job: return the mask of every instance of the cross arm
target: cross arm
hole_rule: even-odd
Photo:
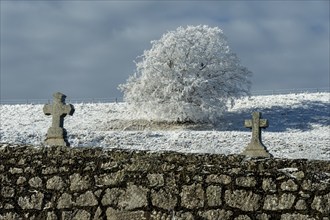
[[[260,124],[258,125],[262,128],[266,128],[270,125],[269,124],[267,119],[260,119]]]
[[[75,110],[73,105],[71,104],[67,104],[69,105],[64,105],[63,108],[64,112],[63,110],[64,114],[73,115],[73,114]]]
[[[50,104],[46,104],[45,106],[44,104],[43,111],[45,115],[51,115],[52,113],[52,106]]]
[[[244,125],[246,128],[252,128],[252,120],[245,120]]]
[[[259,123],[259,127],[263,128],[267,128],[269,125],[269,123],[267,119],[260,119]],[[246,128],[252,128],[252,124],[253,124],[252,120],[245,120],[244,125]]]

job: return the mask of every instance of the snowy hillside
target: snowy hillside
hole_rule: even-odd
[[[141,120],[133,114],[127,111],[125,103],[89,104],[74,104],[76,110],[73,116],[66,116],[64,125],[68,132],[69,143],[73,146],[98,146],[110,148],[139,149],[143,150],[162,151],[168,150],[182,152],[228,154],[237,154],[243,151],[244,147],[250,142],[251,131],[243,127],[244,119],[250,119],[252,111],[259,111],[263,113],[263,117],[269,120],[270,127],[263,131],[263,141],[270,153],[276,157],[330,160],[330,93],[313,93],[311,94],[299,94],[264,96],[256,96],[239,100],[235,104],[216,127],[194,127],[164,124],[157,124]],[[43,114],[43,105],[0,105],[0,143],[14,143],[42,145],[47,130],[51,123],[51,117]]]

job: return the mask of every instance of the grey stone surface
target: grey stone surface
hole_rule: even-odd
[[[210,175],[208,175],[206,181],[208,183],[220,183],[226,185],[230,183],[231,183],[232,180],[230,176],[221,174],[220,175],[212,174]]]
[[[73,215],[73,216],[72,220],[90,220],[91,214],[88,212],[84,210],[77,210]]]
[[[0,213],[0,219],[7,220],[19,220],[23,219],[18,217],[20,216],[18,214],[13,212],[14,213],[4,213],[6,214]]]
[[[99,203],[98,202],[95,196],[91,191],[87,191],[87,192],[83,194],[78,197],[77,196],[76,203],[74,203],[78,206],[95,206]]]
[[[19,174],[23,173],[23,169],[21,168],[13,167],[15,168],[10,168],[9,171],[9,173],[14,174]]]
[[[282,214],[281,216],[281,220],[317,220],[314,218],[309,217],[311,216],[300,214],[292,214],[288,213],[286,214]]]
[[[25,183],[26,182],[26,178],[24,177],[19,177],[16,182],[17,185],[20,185]]]
[[[58,198],[57,204],[57,208],[60,209],[67,208],[71,208],[73,206],[72,195],[71,195],[67,193],[63,193],[59,199]]]
[[[63,189],[64,185],[64,183],[61,177],[57,176],[55,176],[53,177],[48,180],[47,179],[46,188],[47,189],[59,190]]]
[[[236,185],[244,187],[254,187],[256,184],[257,183],[255,178],[253,177],[238,177],[237,179],[236,177],[235,183],[236,181]]]
[[[298,200],[295,206],[296,209],[299,210],[306,210],[307,209],[307,205],[305,200],[299,199],[301,200]]]
[[[208,220],[228,220],[232,219],[233,212],[232,211],[228,211],[220,209],[215,209],[217,210],[209,210],[205,212],[200,212],[199,215],[204,218]]]
[[[248,216],[246,215],[240,215],[237,217],[233,219],[236,220],[250,220],[252,219]]]
[[[70,176],[70,190],[73,191],[80,191],[88,189],[91,185],[90,177],[88,176],[81,176],[80,173],[76,173]]]
[[[281,210],[290,209],[292,208],[296,197],[295,195],[285,193],[281,195],[267,195],[265,199],[263,209],[268,210]]]
[[[277,188],[276,183],[272,178],[264,178],[262,182],[262,189],[266,192],[276,192]]]
[[[312,203],[312,208],[322,213],[326,213],[330,215],[330,193],[327,194],[322,196],[315,196],[315,197]]]
[[[164,179],[163,174],[148,174],[147,179],[148,177],[149,183],[149,184],[151,187],[164,186]]]
[[[194,184],[190,185],[185,185],[182,187],[181,198],[181,206],[186,208],[191,209],[199,208],[204,206],[204,192],[202,187],[201,184]]]
[[[106,186],[117,185],[124,181],[124,175],[126,175],[122,172],[117,172],[115,173],[104,174],[97,176],[95,176],[95,181],[97,185],[102,185]]]
[[[261,132],[261,128],[267,128],[269,124],[267,119],[261,119],[261,113],[259,112],[253,112],[252,116],[252,120],[245,120],[245,124],[244,122],[245,127],[253,129],[252,130],[252,137],[250,142],[243,152],[241,153],[244,155],[252,157],[271,157],[271,155],[267,150],[263,143],[262,144]]]
[[[150,219],[147,213],[143,211],[130,211],[114,210],[113,208],[109,208],[106,210],[106,214],[107,220],[127,220],[131,219],[138,220],[148,220]]]
[[[95,212],[93,217],[92,220],[103,220],[102,213],[102,211],[100,207],[98,207]]]
[[[118,188],[114,188],[110,189],[108,187],[105,191],[105,194],[103,196],[101,201],[102,205],[106,206],[107,205],[117,205],[120,197],[122,196],[120,195],[124,195],[125,191]]]
[[[233,190],[235,191],[230,190],[226,190],[225,193],[225,202],[230,206],[235,208],[239,208],[244,211],[255,211],[259,209],[260,205],[261,196],[250,191],[240,190]]]
[[[212,185],[213,186],[209,186],[206,188],[206,192],[207,202],[208,206],[212,207],[216,206],[220,206],[222,203],[221,196],[222,188],[220,186],[216,186]]]
[[[65,104],[65,100],[66,96],[63,94],[59,92],[53,94],[53,104],[46,104],[43,109],[44,114],[47,115],[52,115],[52,126],[48,129],[47,133],[47,137],[45,141],[46,144],[52,146],[69,146],[69,142],[67,140],[67,133],[63,126],[64,122],[64,117],[67,115],[73,115],[74,111],[74,109],[73,105],[67,105]]]
[[[159,191],[153,190],[151,194],[152,204],[157,207],[167,210],[174,210],[175,206],[176,208],[177,200],[177,195],[172,194],[172,193],[167,190],[160,189]]]
[[[1,195],[6,198],[9,198],[14,197],[15,193],[15,189],[11,187],[5,186],[6,187],[2,187],[1,190]]]
[[[44,194],[40,192],[36,192],[30,196],[26,196],[20,197],[18,199],[18,205],[23,209],[32,209],[41,210],[42,208],[42,204],[44,196]]]
[[[58,220],[58,219],[55,213],[53,212],[47,212],[46,220]]]
[[[73,216],[73,211],[62,211],[61,216],[61,220],[72,220]]]
[[[296,191],[298,190],[298,186],[294,181],[290,179],[291,180],[286,181],[281,184],[281,189],[284,191]]]
[[[265,213],[261,213],[263,214],[258,214],[256,217],[257,220],[271,220],[271,217]]]
[[[329,220],[330,194],[329,176],[330,170],[330,161],[319,161],[297,160],[266,158],[250,158],[240,155],[184,154],[169,152],[156,153],[137,151],[107,150],[99,148],[65,148],[53,147],[39,148],[27,146],[4,146],[0,142],[0,219],[65,219],[69,220],[76,219],[100,220],[107,219],[190,220],[203,219],[215,220],[222,219],[254,219],[261,220],[284,219],[312,219]]]
[[[129,185],[125,193],[119,197],[118,205],[119,207],[124,209],[131,210],[137,208],[141,208],[147,206],[148,202],[147,199],[148,189],[140,186],[134,185]]]

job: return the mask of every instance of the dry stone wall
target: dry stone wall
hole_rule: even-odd
[[[220,220],[231,219],[242,220],[257,219],[261,220],[274,219],[288,220],[311,219],[329,220],[330,210],[330,161],[291,160],[287,159],[251,159],[238,155],[183,154],[171,152],[155,153],[141,151],[107,150],[99,148],[84,148],[16,146],[1,144],[0,151],[0,219],[36,219],[57,220],[61,219],[98,220],[108,219],[113,220],[192,220],[196,219],[207,220]]]

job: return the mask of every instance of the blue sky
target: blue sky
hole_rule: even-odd
[[[223,30],[233,51],[238,55],[243,65],[253,72],[252,87],[253,91],[299,88],[320,88],[329,87],[329,1],[77,1],[1,1],[1,79],[1,99],[39,99],[50,98],[53,92],[60,91],[72,98],[101,98],[122,97],[121,92],[117,89],[118,85],[125,82],[129,75],[134,73],[135,65],[133,61],[147,49],[151,48],[150,41],[159,39],[163,34],[180,26],[205,24],[211,26],[218,26]]]

